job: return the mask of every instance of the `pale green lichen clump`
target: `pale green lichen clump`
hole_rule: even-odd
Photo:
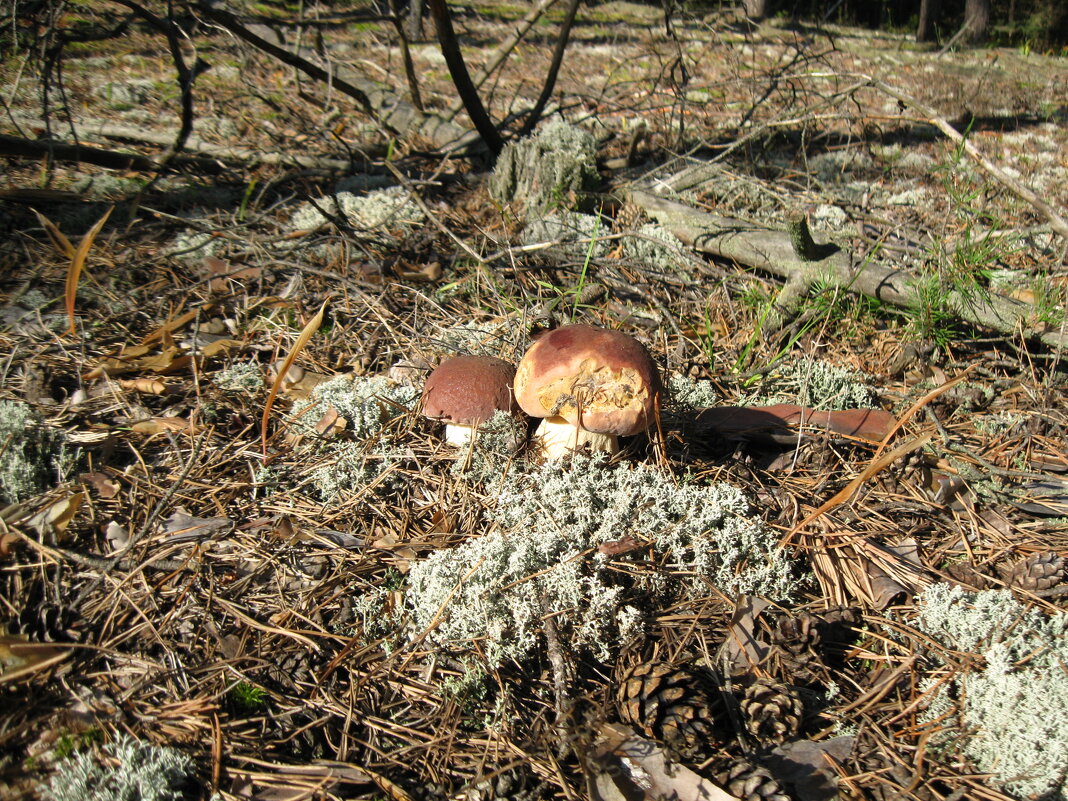
[[[40,788],[45,801],[180,801],[186,797],[190,782],[194,777],[194,765],[190,758],[178,751],[121,735],[114,741],[103,748],[114,764],[100,765],[91,751],[82,751],[72,755],[60,763],[48,786]]]
[[[938,583],[927,589],[920,599],[918,628],[952,650],[980,655],[982,662],[953,673],[948,682],[931,681],[926,688],[930,693],[926,719],[939,719],[940,731],[933,744],[947,748],[958,744],[981,772],[992,773],[1006,790],[1025,798],[1068,799],[1068,716],[1064,715],[1068,705],[1068,613],[1047,615],[1018,603],[1008,591],[965,592],[961,587]],[[956,725],[965,730],[958,740]]]
[[[409,598],[416,634],[430,628],[429,637],[439,644],[464,648],[477,638],[491,665],[523,658],[540,643],[543,615],[550,614],[571,645],[606,661],[624,640],[641,630],[645,616],[639,607],[646,596],[663,597],[675,591],[694,598],[707,594],[713,586],[725,594],[758,593],[785,600],[796,583],[773,532],[748,514],[748,504],[740,491],[727,485],[677,484],[670,475],[643,465],[610,467],[603,459],[576,455],[568,462],[553,462],[527,474],[512,475],[501,489],[491,519],[498,525],[490,532],[450,550],[439,551],[411,568]],[[627,536],[649,542],[662,568],[632,581],[611,568],[596,546]],[[635,558],[644,561],[647,551],[643,547]]]
[[[340,440],[327,443],[324,463],[312,472],[312,482],[323,500],[330,500],[345,491],[395,487],[400,478],[388,475],[404,454],[385,433],[387,428],[414,408],[421,393],[416,388],[396,383],[382,377],[361,377],[339,376],[316,387],[309,399],[295,404],[292,413],[292,427],[309,435],[330,408],[346,421]]]
[[[535,219],[551,208],[571,208],[582,194],[595,189],[598,182],[596,166],[596,141],[592,134],[555,117],[544,124],[534,136],[506,144],[497,160],[488,184],[491,197],[501,203],[507,203],[520,198],[523,202],[527,219]]]
[[[362,196],[343,191],[331,196],[317,199],[314,204],[310,203],[302,204],[294,213],[290,223],[291,230],[315,229],[329,221],[326,214],[342,218],[357,231],[368,232],[399,229],[410,230],[424,222],[425,214],[419,206],[411,200],[408,190],[396,186],[374,191]]]
[[[876,393],[867,381],[868,377],[856,371],[817,359],[801,358],[776,367],[750,394],[738,400],[739,405],[769,405],[788,403],[823,409],[872,408],[876,406]]]
[[[234,364],[212,376],[212,382],[222,390],[249,393],[255,392],[264,386],[264,369],[256,360]]]
[[[29,405],[18,401],[0,401],[0,500],[11,503],[23,500],[46,489],[50,476],[62,460],[63,440],[59,433],[47,427],[42,420]]]
[[[721,402],[721,397],[712,382],[707,380],[697,380],[678,374],[672,374],[667,380],[667,397],[669,402],[677,406],[687,409],[701,409],[715,406]]]

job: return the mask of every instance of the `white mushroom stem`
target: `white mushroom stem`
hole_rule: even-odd
[[[464,446],[470,443],[475,430],[475,426],[447,423],[445,430],[445,442],[450,445],[457,446]]]
[[[618,439],[615,435],[595,433],[575,425],[560,416],[544,418],[534,435],[533,442],[536,453],[545,460],[549,461],[565,457],[572,452],[587,448],[591,451],[613,454],[619,452]]]

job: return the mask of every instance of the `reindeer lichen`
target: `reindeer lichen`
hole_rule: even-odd
[[[108,758],[107,764],[101,764],[91,750],[80,751],[60,762],[49,784],[41,789],[42,797],[48,801],[181,801],[189,796],[190,783],[194,777],[194,767],[191,759],[175,749],[155,746],[147,742],[120,735],[115,741],[102,747]]]
[[[292,413],[292,424],[295,430],[310,435],[324,414],[331,409],[346,422],[338,440],[330,440],[324,445],[325,459],[312,473],[312,482],[324,500],[331,500],[340,493],[351,490],[382,488],[395,488],[401,480],[394,467],[404,454],[393,442],[387,429],[412,410],[419,399],[419,390],[414,387],[396,383],[382,377],[361,377],[339,376],[317,386],[308,400],[295,404]]]
[[[939,583],[928,588],[920,598],[918,624],[921,630],[952,650],[978,654],[982,663],[954,672],[947,682],[930,682],[927,720],[940,719],[935,744],[941,748],[960,747],[981,772],[994,774],[1001,787],[1023,798],[1068,799],[1068,719],[1063,712],[1068,706],[1068,613],[1048,615],[1019,603],[1007,590],[967,593],[960,587]]]
[[[488,186],[492,198],[502,203],[508,203],[518,199],[522,199],[527,219],[534,219],[553,208],[574,208],[583,195],[596,187],[598,180],[596,165],[596,141],[591,133],[555,117],[544,124],[534,136],[506,144],[498,158]]]
[[[436,552],[411,568],[408,598],[417,632],[428,630],[430,638],[440,644],[463,648],[476,638],[491,664],[525,657],[540,643],[543,616],[549,613],[572,646],[606,661],[623,640],[640,631],[644,618],[637,605],[643,596],[664,597],[673,592],[696,598],[715,587],[724,593],[759,593],[782,599],[789,596],[796,582],[772,532],[748,513],[748,504],[740,491],[725,484],[678,483],[669,475],[648,466],[609,465],[602,459],[576,455],[568,462],[553,462],[531,472],[512,474],[499,491],[498,502],[490,517],[496,528],[453,549]],[[650,547],[661,568],[642,572],[647,578],[630,579],[609,568],[609,558],[598,551],[598,545],[629,536],[644,544],[633,558],[644,560]]]
[[[25,402],[0,400],[0,500],[11,503],[22,500],[46,489],[49,481],[63,460],[64,441],[61,435],[46,425],[41,417]]]
[[[875,406],[875,392],[867,381],[868,377],[854,370],[814,358],[802,358],[786,362],[771,371],[751,393],[738,402],[745,405],[768,405],[782,403],[789,403],[824,409],[871,408]]]

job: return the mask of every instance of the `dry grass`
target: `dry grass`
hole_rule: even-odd
[[[599,722],[616,719],[615,685],[625,666],[653,657],[718,666],[742,600],[715,589],[648,612],[648,630],[605,664],[548,644],[527,662],[482,669],[478,642],[442,649],[408,627],[404,577],[412,562],[485,533],[493,492],[455,475],[436,426],[405,410],[357,447],[374,466],[385,442],[395,453],[374,480],[325,498],[315,484],[347,432],[300,432],[286,414],[303,390],[283,390],[268,417],[266,458],[259,440],[272,363],[293,351],[302,328],[325,302],[326,319],[296,360],[310,374],[388,375],[419,387],[427,367],[457,348],[455,325],[472,321],[487,331],[478,346],[517,359],[534,330],[570,319],[626,329],[648,344],[665,373],[711,380],[725,405],[752,390],[782,357],[814,356],[870,373],[883,407],[900,414],[926,396],[889,448],[922,436],[930,440],[873,471],[839,504],[799,526],[880,458],[875,445],[813,432],[792,446],[700,440],[685,409],[666,408],[662,438],[632,443],[622,457],[741,486],[810,580],[789,608],[771,607],[753,622],[768,657],[754,671],[809,690],[803,737],[821,741],[843,730],[856,735],[852,757],[836,767],[843,792],[856,798],[1005,798],[953,750],[932,754],[920,682],[966,668],[973,655],[949,651],[914,628],[913,593],[937,579],[979,588],[1010,584],[1030,603],[1062,611],[1064,586],[1031,588],[1010,570],[1024,556],[1068,549],[1064,520],[1025,507],[1028,483],[1066,471],[1064,360],[1022,341],[915,329],[913,318],[849,298],[817,295],[795,329],[765,333],[760,327],[774,283],[727,265],[685,260],[659,267],[610,255],[584,266],[512,249],[516,219],[489,202],[470,163],[436,159],[403,142],[393,159],[442,226],[373,237],[339,226],[288,239],[283,228],[296,201],[329,191],[334,175],[267,165],[165,179],[140,200],[131,225],[129,192],[31,201],[76,241],[114,200],[118,205],[90,250],[76,297],[77,334],[70,337],[61,300],[69,266],[23,202],[3,200],[8,229],[0,247],[1,290],[11,315],[0,328],[0,398],[25,401],[76,447],[77,465],[4,517],[0,537],[0,616],[12,654],[22,639],[60,649],[22,658],[33,669],[0,685],[0,767],[5,798],[31,797],[64,752],[125,732],[193,755],[203,789],[224,797],[583,798],[589,764],[582,756]],[[683,152],[734,141],[725,182],[704,187],[695,202],[756,219],[781,219],[782,208],[837,204],[868,226],[852,242],[881,258],[950,241],[969,225],[936,172],[904,173],[869,152],[896,142],[976,190],[987,227],[1030,228],[1031,212],[966,168],[952,169],[952,151],[885,108],[883,98],[848,91],[850,72],[924,74],[929,62],[848,30],[800,48],[798,34],[778,28],[747,34],[716,18],[687,21],[682,38],[691,84],[677,85],[677,45],[624,19],[581,27],[560,89],[569,115],[608,135],[606,158],[626,152],[621,120],[641,116],[649,124],[648,163],[683,164]],[[208,30],[196,41],[220,65],[238,65],[237,78],[204,77],[204,109],[235,126],[214,140],[237,138],[265,153],[294,150],[326,156],[367,145],[369,172],[389,174],[347,103]],[[1013,117],[1044,101],[1050,65],[1005,52],[996,71],[977,53],[956,57],[944,83],[924,85],[925,100],[953,117],[955,98],[1003,97],[1010,108],[969,108],[978,115]],[[488,93],[495,119],[530,95],[552,42],[529,44]],[[73,189],[103,169],[9,161],[3,189]],[[163,42],[138,30],[121,42],[131,74],[168,75]],[[928,193],[919,202],[871,208],[840,191],[850,179]],[[361,69],[402,74],[383,28],[355,33]],[[1006,250],[997,265],[1064,279],[1057,252],[1029,246]],[[66,70],[70,99],[100,108],[98,67],[77,60]],[[417,47],[425,95],[441,108],[452,102],[443,68]],[[780,633],[814,615],[826,629],[820,646],[793,654]],[[167,256],[178,233],[207,232],[219,246],[211,259]],[[1021,122],[1009,161],[1027,163],[1027,132],[1064,144],[1064,131]],[[501,22],[489,9],[461,17],[468,36],[499,39]],[[222,388],[215,379],[246,363],[263,379],[244,389]],[[611,558],[615,570],[637,575],[660,568],[626,551]],[[85,494],[68,520],[34,526],[32,515],[64,505]],[[150,121],[171,114],[171,96],[157,90],[142,105]],[[710,756],[720,762],[761,750],[741,736]],[[976,129],[976,144],[999,153],[1002,133],[993,123]],[[12,104],[28,114],[36,73],[29,67]],[[836,180],[809,160],[844,153]],[[908,339],[917,338],[921,359],[899,360]],[[968,368],[968,382],[932,394]],[[561,709],[561,671],[572,706]],[[1064,183],[1047,198],[1064,206]],[[107,539],[112,520],[126,540]]]

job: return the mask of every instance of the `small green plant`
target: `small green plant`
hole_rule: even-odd
[[[269,697],[264,689],[246,681],[240,681],[233,685],[228,693],[228,700],[237,711],[244,714],[256,714],[264,712],[267,708]]]
[[[988,302],[990,295],[989,285],[995,266],[1018,247],[1014,239],[998,232],[1003,228],[996,216],[990,213],[981,202],[989,187],[978,182],[966,171],[957,167],[963,160],[965,138],[955,151],[951,164],[942,171],[942,183],[947,196],[955,224],[952,236],[945,236],[935,242],[923,271],[914,284],[916,300],[909,312],[908,332],[915,338],[931,341],[938,345],[945,345],[961,336],[962,330],[958,323],[962,307],[978,307]]]
[[[60,734],[56,741],[54,752],[56,760],[64,760],[74,754],[101,742],[103,738],[103,733],[99,728],[91,727],[85,731],[77,733],[66,731]]]

